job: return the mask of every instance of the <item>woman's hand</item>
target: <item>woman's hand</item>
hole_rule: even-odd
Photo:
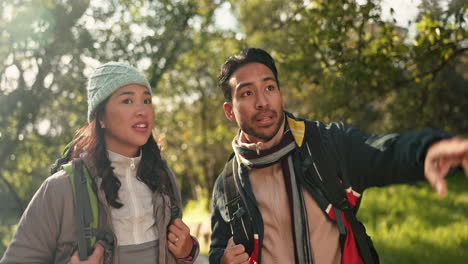
[[[186,258],[190,253],[192,249],[193,245],[192,239],[190,235],[190,229],[181,219],[177,218],[173,222],[169,227],[169,231],[167,236],[168,240],[168,248],[173,255],[177,258]]]
[[[84,261],[80,261],[78,256],[78,252],[76,250],[75,252],[71,258],[70,263],[73,264],[103,264],[104,262],[104,248],[101,244],[97,243],[96,244],[95,248],[91,256],[88,257],[88,260]]]

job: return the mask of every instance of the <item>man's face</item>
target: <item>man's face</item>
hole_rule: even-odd
[[[224,102],[224,112],[228,119],[236,122],[243,132],[247,134],[247,138],[250,143],[268,141],[278,132],[283,120],[283,104],[282,93],[279,89],[277,82],[273,73],[269,68],[260,63],[249,63],[236,70],[231,76],[229,80],[229,84],[231,88],[232,102]]]

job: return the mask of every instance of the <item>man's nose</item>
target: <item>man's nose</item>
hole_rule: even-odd
[[[257,93],[256,100],[256,106],[254,106],[258,109],[263,109],[268,108],[268,100],[267,96],[263,93]]]

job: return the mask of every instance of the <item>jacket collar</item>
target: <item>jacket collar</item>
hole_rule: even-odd
[[[293,135],[295,141],[299,148],[302,146],[305,133],[305,122],[296,118],[290,113],[285,111],[287,121],[290,129]]]

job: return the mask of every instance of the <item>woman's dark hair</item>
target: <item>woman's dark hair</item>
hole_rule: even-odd
[[[101,127],[99,121],[103,117],[105,106],[109,100],[107,99],[99,104],[96,109],[94,117],[88,124],[78,129],[70,146],[65,156],[56,161],[51,170],[52,173],[56,172],[60,166],[74,158],[80,157],[81,153],[86,153],[88,159],[94,162],[95,172],[102,179],[101,188],[104,192],[108,203],[115,208],[120,208],[123,204],[118,201],[118,193],[121,183],[118,178],[114,175],[108,155],[104,135],[106,130]],[[137,178],[148,186],[153,192],[157,190],[170,195],[173,198],[169,190],[170,183],[165,168],[165,163],[161,157],[159,147],[151,134],[146,143],[141,148],[142,156],[137,173]]]
[[[249,48],[243,50],[238,54],[229,57],[226,61],[222,66],[221,71],[218,82],[219,87],[222,89],[225,99],[228,103],[232,101],[231,88],[229,84],[229,79],[234,72],[242,66],[249,63],[260,63],[264,65],[270,69],[273,73],[279,89],[279,82],[278,75],[274,60],[267,52],[261,49],[257,48]]]

